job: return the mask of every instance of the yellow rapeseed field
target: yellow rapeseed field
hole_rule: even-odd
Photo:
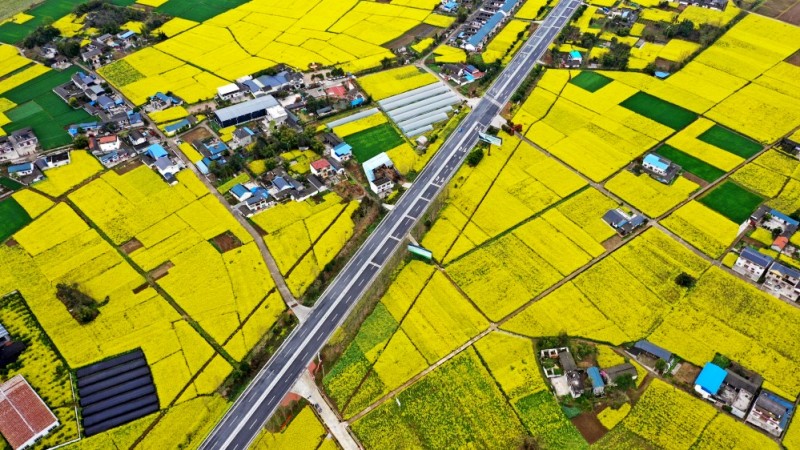
[[[327,432],[322,424],[316,416],[311,406],[305,406],[300,413],[289,422],[285,429],[278,433],[272,433],[265,430],[261,432],[252,445],[251,448],[255,450],[278,450],[290,447],[299,450],[313,450],[318,449],[320,445],[325,439]]]
[[[356,133],[382,124],[387,122],[386,116],[382,113],[378,113],[335,127],[332,131],[340,137],[345,137]]]
[[[15,192],[12,196],[26,211],[32,218],[36,218],[51,207],[53,206],[53,202],[41,195],[31,190],[27,189]]]
[[[738,232],[738,226],[727,218],[696,201],[693,200],[680,208],[662,221],[663,225],[700,250],[713,258],[721,256],[724,251],[734,240]]]
[[[436,77],[423,71],[412,65],[397,68],[360,77],[358,80],[359,85],[371,96],[373,100],[379,100],[436,82]]]
[[[84,181],[88,178],[102,170],[101,164],[92,156],[85,151],[70,151],[71,160],[70,164],[45,171],[46,179],[35,185],[35,189],[55,197],[60,196]]]
[[[697,184],[683,177],[677,177],[671,185],[667,185],[655,180],[645,173],[636,176],[625,169],[606,183],[606,188],[648,216],[653,217],[658,217],[683,201],[693,192],[699,188]]]
[[[531,340],[495,331],[485,336],[474,345],[482,359],[488,367],[490,372],[508,398],[512,401],[547,388],[537,365],[537,356],[534,345]]]
[[[596,416],[605,427],[609,430],[613,429],[615,426],[627,416],[631,409],[630,404],[625,402],[622,406],[617,409],[613,409],[609,406],[608,406]]]

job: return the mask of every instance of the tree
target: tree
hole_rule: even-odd
[[[458,9],[457,14],[457,22],[460,23],[465,23],[467,20],[469,16],[467,9],[462,7]]]
[[[679,286],[687,288],[691,288],[695,286],[697,279],[685,272],[681,272],[675,279],[675,283]]]
[[[484,153],[482,148],[479,147],[472,150],[467,157],[466,161],[469,166],[473,167],[477,166],[484,157]]]
[[[57,47],[58,51],[68,58],[74,58],[80,55],[80,42],[73,40],[69,40],[67,41],[63,41],[58,43]]]
[[[42,46],[50,42],[61,35],[61,31],[54,27],[49,25],[45,25],[37,28],[23,40],[23,47],[30,49],[38,46]]]
[[[80,291],[77,284],[68,285],[60,282],[57,286],[56,297],[66,306],[69,312],[79,323],[84,324],[88,323],[94,320],[100,312],[98,308],[108,303],[110,297],[106,297],[102,302],[98,302],[86,294]]]
[[[666,371],[667,367],[667,362],[662,359],[658,359],[656,363],[655,364],[655,370],[659,373],[663,374]]]
[[[73,142],[73,148],[76,149],[84,149],[88,148],[88,140],[86,136],[81,134],[81,135],[76,136],[76,137]]]
[[[625,374],[618,377],[614,380],[614,384],[621,390],[627,390],[635,388],[635,382],[631,374]],[[658,361],[663,361],[662,359]]]

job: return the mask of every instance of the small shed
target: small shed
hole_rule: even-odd
[[[587,373],[592,384],[593,392],[596,397],[604,393],[605,383],[601,375],[599,370],[597,366],[593,366],[588,368]]]

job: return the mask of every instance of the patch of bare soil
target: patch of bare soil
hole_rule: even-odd
[[[795,25],[800,26],[800,2],[797,2],[790,8],[778,17],[779,20]]]
[[[198,140],[202,141],[203,140],[213,137],[207,128],[203,126],[199,126],[186,133],[181,136],[181,139],[185,142],[191,143]]]
[[[788,63],[798,66],[800,66],[800,50],[799,50],[785,60]]]
[[[572,419],[571,421],[581,433],[584,438],[589,444],[593,444],[605,435],[608,430],[604,427],[595,414],[584,412]]]
[[[14,238],[9,238],[5,243],[6,246],[10,247],[14,247],[18,245],[18,242],[13,239]]]
[[[709,183],[693,174],[688,172],[683,172],[682,176],[687,179],[703,187],[707,186]]]
[[[155,269],[149,273],[153,280],[155,281],[167,275],[169,271],[174,265],[170,260]]]
[[[623,238],[617,234],[615,234],[615,235],[608,239],[602,243],[603,247],[607,250],[611,250],[615,248],[620,244],[621,244]]]
[[[213,238],[212,239],[212,243],[217,250],[221,253],[225,253],[229,251],[242,246],[242,242],[234,235],[229,231],[227,231]]]
[[[675,381],[688,385],[693,385],[695,381],[701,370],[699,367],[683,362],[680,367],[678,371],[674,374]]]
[[[123,175],[135,169],[144,163],[138,158],[119,164],[113,168],[114,172],[119,175]]]
[[[129,255],[136,250],[145,247],[142,243],[135,238],[133,238],[122,245],[120,248],[125,254]]]

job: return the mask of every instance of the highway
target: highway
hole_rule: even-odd
[[[295,382],[369,287],[384,265],[401,246],[405,237],[464,161],[468,153],[478,141],[478,133],[485,130],[529,73],[581,3],[580,0],[561,0],[501,73],[481,100],[437,152],[405,193],[321,296],[307,320],[297,327],[244,391],[205,440],[200,448],[206,450],[243,450],[247,448]]]

